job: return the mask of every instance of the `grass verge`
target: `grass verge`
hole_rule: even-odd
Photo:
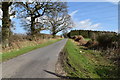
[[[63,64],[65,72],[67,72],[68,75],[66,75],[72,77],[87,78],[100,78],[98,79],[107,78],[116,78],[117,76],[117,68],[113,65],[111,61],[107,59],[100,55],[100,52],[86,49],[82,46],[77,46],[74,41],[70,40],[67,41],[69,42],[67,42],[65,47],[63,51],[64,51],[65,54],[66,52],[66,60],[63,61]]]
[[[86,41],[92,40],[89,38],[85,38]]]
[[[39,45],[25,47],[18,50],[13,50],[15,51],[8,52],[1,54],[0,55],[1,56],[2,56],[0,59],[0,63],[2,60],[2,62],[10,59],[18,56],[26,53],[36,49],[39,48],[47,46],[61,40],[63,39],[57,39],[55,40],[50,40],[41,44],[37,44]]]

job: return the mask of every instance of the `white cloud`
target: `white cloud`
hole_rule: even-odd
[[[77,10],[76,10],[69,14],[71,17],[75,17],[73,16],[79,11]]]
[[[73,16],[77,14],[78,10],[76,10],[74,11],[68,15],[72,15],[71,16],[75,25],[76,26],[74,28],[78,29],[91,30],[95,30],[99,28],[101,28],[101,24],[99,23],[95,23],[95,24],[89,19],[84,20],[80,21],[76,18]]]
[[[101,28],[101,24],[99,23],[94,23],[96,24],[92,23],[93,22],[89,19],[86,19],[86,20],[75,22],[74,22],[76,27],[74,27],[78,29],[89,30],[95,30],[99,28]]]
[[[47,21],[48,17],[44,15],[44,16],[39,17],[35,19],[35,22],[45,23]]]
[[[26,20],[31,21],[31,17],[27,17]]]
[[[15,11],[13,7],[15,6],[10,6],[9,9],[9,14],[13,14]],[[11,15],[10,18],[11,19],[15,18],[17,16],[15,15]]]

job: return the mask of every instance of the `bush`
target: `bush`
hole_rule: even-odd
[[[25,38],[26,40],[26,35],[18,34],[13,34],[15,35],[11,35],[9,39],[10,42],[23,41]]]
[[[87,47],[92,46],[93,45],[93,41],[91,40],[90,40],[84,45]]]
[[[110,48],[117,47],[118,36],[117,35],[109,34],[103,34],[99,36],[98,35],[97,40],[98,42],[100,47],[105,48],[103,49]]]
[[[97,49],[98,45],[97,41],[95,41],[89,40],[84,46],[89,48],[90,49]]]

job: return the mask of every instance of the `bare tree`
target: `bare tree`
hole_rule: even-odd
[[[22,2],[18,3],[19,4],[19,8],[22,9],[17,11],[21,14],[19,17],[20,18],[24,18],[21,20],[25,22],[23,22],[25,29],[27,29],[30,33],[33,37],[34,37],[36,33],[38,33],[40,31],[45,29],[43,24],[40,22],[39,23],[37,19],[42,16],[46,14],[47,12],[48,14],[50,10],[52,5],[54,4],[52,3],[48,1],[49,2],[24,2],[26,3]],[[28,18],[28,19],[26,22],[25,20]]]
[[[60,5],[59,10],[51,11],[51,14],[47,15],[47,23],[46,24],[50,27],[48,29],[50,30],[53,36],[53,39],[55,37],[57,33],[66,29],[67,31],[68,28],[72,28],[73,24],[72,19],[71,21],[71,17],[72,16],[68,15],[66,3],[62,2],[60,3],[61,7]]]
[[[46,17],[44,16],[53,14],[53,11],[61,11],[65,9],[63,5],[64,5],[63,3],[59,2],[50,2],[50,0],[45,1],[47,2],[24,2],[24,3],[22,2],[18,3],[19,8],[16,9],[20,9],[18,11],[19,14],[20,12],[19,17],[20,18],[22,18],[22,23],[25,29],[28,30],[33,37],[42,30],[48,29],[46,24],[43,22],[44,20]],[[45,17],[44,19],[43,17],[44,17]]]

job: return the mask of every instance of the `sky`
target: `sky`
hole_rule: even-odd
[[[117,4],[108,2],[70,2],[69,4],[68,2],[68,7],[69,13],[72,17],[73,20],[75,24],[75,28],[73,28],[73,30],[77,29],[92,30],[108,31],[117,31],[118,29],[118,8]]]
[[[118,30],[118,4],[114,2],[112,1],[114,0],[110,0],[107,2],[70,2],[66,3],[68,4],[68,13],[72,18],[73,21],[75,25],[72,30],[81,30],[79,29],[86,30],[91,30],[106,31],[113,31],[117,32]],[[12,18],[14,19],[12,19],[15,23],[16,29],[12,31],[15,33],[26,33],[26,32],[23,28],[22,26],[21,28],[20,20]],[[47,31],[42,31],[42,33],[46,33],[48,34],[51,32]],[[62,34],[60,33],[62,32],[58,33],[58,34]],[[0,23],[1,25],[1,20]]]

